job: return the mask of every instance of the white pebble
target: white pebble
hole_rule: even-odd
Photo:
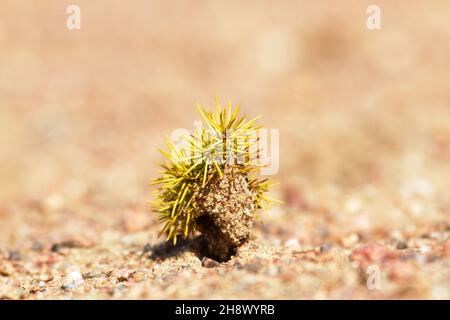
[[[273,276],[273,277],[278,275],[278,269],[277,267],[273,265],[269,265],[267,268],[267,272],[269,276]]]
[[[431,247],[427,245],[422,245],[419,247],[419,251],[422,253],[427,253],[431,251]]]
[[[294,238],[290,238],[292,239],[287,240],[284,245],[287,247],[292,247],[292,248],[296,247],[296,248],[300,247],[300,243],[299,243],[298,239]]]
[[[64,283],[62,287],[65,289],[73,289],[77,288],[83,284],[85,282],[84,281],[81,274],[77,271],[73,271],[69,273],[65,276]]]
[[[362,205],[360,201],[358,199],[354,198],[349,198],[345,203],[345,210],[349,213],[353,214],[359,212],[361,209]]]

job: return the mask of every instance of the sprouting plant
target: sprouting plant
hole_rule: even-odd
[[[171,140],[167,139],[168,151],[160,150],[166,160],[161,166],[160,177],[153,179],[152,184],[159,185],[155,200],[151,202],[154,211],[159,212],[159,219],[164,225],[161,232],[176,244],[178,236],[188,237],[198,229],[207,240],[209,254],[220,260],[225,260],[234,252],[237,247],[249,238],[254,219],[260,220],[256,210],[261,208],[265,211],[275,199],[269,197],[265,194],[274,183],[268,179],[260,179],[257,172],[261,169],[258,131],[263,128],[255,124],[259,116],[247,122],[245,116],[239,117],[240,106],[232,107],[231,103],[222,108],[217,98],[217,112],[209,112],[199,105],[198,109],[208,128],[196,129],[191,136],[185,136],[186,148],[177,147]]]

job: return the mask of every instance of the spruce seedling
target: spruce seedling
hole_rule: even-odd
[[[161,164],[160,177],[152,180],[152,184],[159,185],[155,192],[155,200],[151,202],[153,210],[159,214],[159,220],[163,225],[161,232],[176,245],[179,236],[187,238],[197,230],[202,234],[207,243],[206,254],[220,261],[226,260],[235,253],[237,248],[249,239],[254,220],[260,220],[257,209],[266,210],[276,199],[271,198],[265,194],[274,183],[267,179],[261,179],[258,175],[261,165],[258,161],[260,157],[258,146],[258,130],[262,128],[256,125],[257,118],[247,121],[245,116],[239,117],[240,106],[232,107],[231,103],[226,107],[222,107],[216,98],[217,108],[216,112],[210,112],[198,104],[198,110],[208,128],[196,129],[192,135],[184,137],[188,147],[180,148],[167,138],[168,151],[160,150],[166,161]]]

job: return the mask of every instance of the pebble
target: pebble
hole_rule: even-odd
[[[56,211],[60,210],[64,207],[65,203],[65,197],[59,194],[51,194],[53,195],[49,195],[44,201],[43,204],[46,210],[47,209],[49,211]]]
[[[66,275],[64,282],[62,286],[62,289],[68,290],[75,289],[81,286],[84,282],[82,275],[77,271],[73,271]]]
[[[32,243],[31,250],[32,250],[36,252],[41,252],[43,249],[43,247],[42,243],[38,242],[39,241],[35,241]]]
[[[135,282],[140,282],[144,280],[145,280],[146,274],[145,272],[141,271],[135,271],[137,272],[133,273],[132,277]]]
[[[419,247],[419,251],[422,253],[427,253],[431,251],[432,250],[430,246],[426,245],[422,245],[420,246]]]
[[[359,212],[361,209],[362,205],[360,200],[356,198],[349,198],[345,203],[345,210],[349,213],[353,214]]]
[[[132,272],[128,269],[122,269],[124,270],[120,270],[117,275],[117,279],[119,282],[123,282],[128,281]]]
[[[298,248],[300,247],[300,243],[298,239],[294,238],[292,238],[288,240],[283,244],[287,247],[294,248]]]
[[[11,261],[20,261],[21,259],[21,255],[19,251],[13,250],[9,252],[9,253],[8,259]]]
[[[274,258],[272,262],[273,263],[276,265],[281,265],[282,263],[281,259],[279,258]]]
[[[14,271],[14,269],[11,265],[7,264],[0,264],[0,276],[3,276],[8,277],[12,275]]]
[[[42,288],[37,285],[32,285],[32,286],[28,288],[28,291],[31,293],[35,293],[41,290],[41,289]]]
[[[273,277],[277,276],[279,272],[277,267],[273,265],[269,265],[267,268],[267,273],[269,276],[273,276]]]
[[[390,234],[391,238],[397,241],[405,241],[404,236],[401,231],[397,230],[393,230]]]
[[[214,268],[219,266],[221,264],[215,260],[214,260],[210,258],[204,257],[202,260],[202,266],[206,268]]]
[[[348,236],[341,239],[341,242],[344,247],[350,247],[356,244],[359,240],[359,236],[355,233],[353,233]]]
[[[407,249],[408,248],[407,243],[403,241],[399,241],[396,245],[396,249],[401,250]]]
[[[42,282],[48,282],[52,280],[53,280],[53,276],[49,274],[41,274],[39,275],[38,275],[36,279]]]
[[[60,245],[58,244],[53,244],[51,247],[51,251],[54,252],[58,252],[60,249]]]
[[[83,279],[92,279],[97,277],[97,275],[92,272],[89,272],[85,273],[82,275]]]
[[[329,252],[331,251],[333,247],[332,245],[327,243],[328,244],[321,245],[320,248],[320,252],[324,253]]]

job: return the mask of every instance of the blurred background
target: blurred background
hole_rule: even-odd
[[[368,30],[366,8],[375,1],[256,1],[121,1],[1,0],[0,8],[0,246],[20,246],[36,238],[50,241],[75,232],[96,237],[99,228],[122,228],[125,220],[125,232],[144,226],[157,229],[146,203],[150,196],[149,179],[155,176],[160,155],[155,148],[163,146],[164,138],[177,128],[192,128],[194,120],[200,120],[194,104],[213,106],[216,94],[224,103],[230,100],[250,116],[264,115],[260,122],[269,128],[280,128],[280,169],[275,179],[282,183],[273,193],[287,204],[274,210],[267,217],[268,224],[259,231],[269,234],[275,229],[282,240],[295,236],[303,243],[314,244],[332,240],[334,235],[357,233],[361,237],[383,227],[389,231],[448,221],[450,209],[450,36],[450,1],[376,1],[381,10],[381,30]],[[66,29],[66,7],[75,3],[81,7],[81,30]]]

